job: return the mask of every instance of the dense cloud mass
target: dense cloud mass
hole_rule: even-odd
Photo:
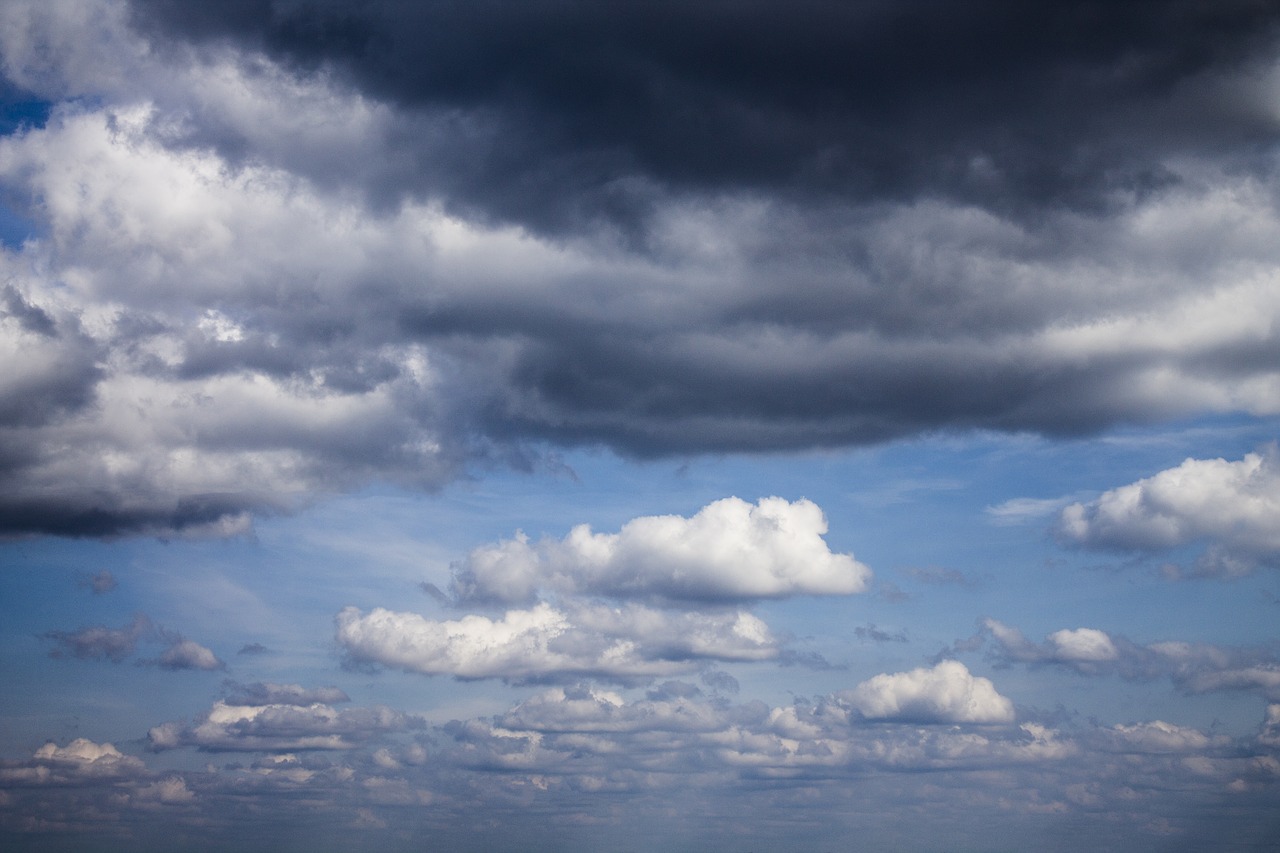
[[[435,489],[481,459],[528,465],[548,444],[598,444],[639,456],[852,445],[951,429],[1029,430],[1062,435],[1196,414],[1280,412],[1275,267],[1280,257],[1274,156],[1277,16],[1267,3],[1061,3],[1046,11],[995,0],[950,9],[931,3],[754,3],[729,13],[687,4],[428,4],[307,2],[218,4],[96,0],[89,3],[8,2],[0,13],[0,68],[14,92],[58,104],[0,141],[0,186],[27,234],[3,247],[0,341],[9,368],[0,384],[0,531],[93,535],[127,532],[226,534],[315,497],[375,480]]]
[[[593,533],[588,525],[578,525],[561,541],[544,541],[531,546],[525,537],[475,549],[454,571],[452,590],[462,600],[518,602],[530,600],[541,588],[562,593],[601,594],[621,597],[650,596],[679,601],[745,600],[803,595],[846,595],[864,591],[871,571],[848,555],[831,553],[823,538],[828,524],[820,508],[809,500],[791,502],[775,497],[762,499],[754,506],[734,497],[713,502],[688,519],[677,516],[640,517],[627,522],[617,534]]]
[[[1087,547],[1134,551],[1161,551],[1199,541],[1209,545],[1189,571],[1195,575],[1239,576],[1262,566],[1280,566],[1280,464],[1274,444],[1262,452],[1249,454],[1239,461],[1186,459],[1181,465],[1128,485],[1112,489],[1087,504],[1075,503],[1062,510],[1058,527],[1061,538]]]

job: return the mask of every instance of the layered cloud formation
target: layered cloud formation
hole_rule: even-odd
[[[1276,125],[1270,36],[1276,24],[1266,6],[1159,4],[1148,10],[1061,4],[1050,27],[1001,0],[953,11],[927,6],[753,4],[727,28],[704,11],[673,4],[602,11],[579,3],[485,12],[436,4],[245,4],[214,14],[167,2],[6,3],[0,57],[13,87],[59,105],[0,141],[0,184],[25,234],[5,247],[0,421],[5,447],[0,528],[13,533],[236,532],[262,514],[375,480],[434,489],[483,459],[528,463],[546,444],[600,444],[636,456],[854,445],[943,429],[1033,430],[1054,435],[1202,413],[1280,412],[1275,336],[1280,226],[1268,140]]]

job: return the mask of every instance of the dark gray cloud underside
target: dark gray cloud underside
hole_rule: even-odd
[[[1030,5],[1004,0],[957,4],[935,2],[787,3],[346,3],[321,0],[284,5],[257,0],[208,6],[163,0],[135,0],[135,20],[146,31],[204,42],[230,40],[304,70],[334,68],[365,93],[407,109],[455,114],[455,147],[439,146],[428,133],[416,144],[416,190],[442,191],[457,208],[550,230],[581,228],[604,217],[628,228],[645,218],[655,191],[760,190],[793,198],[900,199],[926,194],[1026,215],[1048,205],[1097,210],[1117,188],[1143,193],[1174,179],[1159,163],[1172,156],[1210,152],[1249,164],[1274,137],[1274,117],[1233,96],[1221,73],[1253,67],[1273,44],[1280,12],[1273,4],[1250,2],[1068,2]],[[396,174],[374,192],[386,196],[415,183],[414,175]]]

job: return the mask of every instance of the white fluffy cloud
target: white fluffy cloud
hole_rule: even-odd
[[[763,621],[748,612],[711,613],[669,612],[633,604],[617,607],[572,602],[559,609],[543,602],[527,610],[508,610],[500,620],[474,614],[450,621],[432,621],[419,615],[377,608],[366,614],[348,607],[336,616],[338,641],[354,659],[431,675],[444,674],[466,679],[499,678],[517,681],[588,676],[625,679],[659,677],[695,670],[708,661],[758,661],[778,658],[780,647]]]
[[[848,554],[832,553],[823,537],[829,526],[819,506],[805,499],[791,502],[779,497],[762,498],[754,505],[733,496],[711,503],[689,518],[673,515],[638,517],[626,523],[618,533],[596,533],[587,525],[579,525],[560,541],[547,540],[532,545],[523,537],[475,549],[454,571],[453,590],[460,598],[517,602],[531,599],[539,590],[618,596],[649,596],[682,601],[715,601],[778,598],[797,595],[849,595],[865,590],[871,571]]]
[[[1158,551],[1200,541],[1209,545],[1192,570],[1196,574],[1231,576],[1247,573],[1261,565],[1276,565],[1280,559],[1280,463],[1274,446],[1235,461],[1220,459],[1187,459],[1180,465],[1136,482],[1110,490],[1091,502],[1072,504],[1062,511],[1057,529],[1064,540],[1088,547],[1137,551]]]
[[[1014,719],[1014,709],[1011,701],[998,693],[989,679],[972,675],[964,665],[957,661],[942,661],[930,669],[922,668],[900,673],[878,675],[839,695],[841,700],[866,719],[929,722],[974,723],[1008,723]]]

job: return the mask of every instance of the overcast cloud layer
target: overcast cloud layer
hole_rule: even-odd
[[[982,428],[1067,434],[1195,414],[1280,411],[1275,158],[1276,21],[1267,3],[1022,4],[755,4],[735,11],[683,4],[404,5],[115,3],[6,3],[2,66],[17,97],[54,100],[48,120],[29,120],[0,145],[4,197],[35,237],[5,251],[3,528],[11,532],[236,531],[250,516],[375,479],[434,489],[482,457],[527,464],[543,444],[599,444],[637,455],[854,445],[944,429]]]
[[[19,850],[809,850],[1275,850],[1280,833],[1280,461],[1280,4],[1250,0],[699,1],[7,0],[0,2],[0,814],[0,848]]]

